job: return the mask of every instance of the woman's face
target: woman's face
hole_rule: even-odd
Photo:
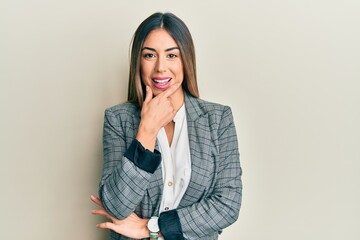
[[[155,96],[164,91],[171,86],[176,83],[182,84],[184,76],[183,71],[183,66],[179,48],[175,41],[167,31],[163,29],[157,29],[150,32],[144,42],[141,54],[140,68],[142,81],[144,85],[151,87],[152,91]],[[183,92],[180,86],[177,91],[172,95],[175,96]]]

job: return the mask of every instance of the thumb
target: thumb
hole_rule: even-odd
[[[146,94],[145,98],[144,103],[146,103],[150,102],[153,97],[153,94],[151,88],[148,86],[146,86]]]
[[[109,222],[105,222],[103,223],[97,224],[96,227],[98,228],[105,229],[109,229],[115,231],[116,231],[116,225],[113,223]]]

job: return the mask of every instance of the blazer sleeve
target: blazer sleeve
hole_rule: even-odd
[[[132,140],[131,145],[127,144],[126,132],[130,131],[135,132],[136,129],[128,129],[131,124],[127,124],[127,128],[122,126],[120,122],[131,122],[127,119],[133,117],[126,112],[114,114],[111,109],[106,109],[105,114],[103,133],[103,152],[104,158],[102,179],[100,183],[99,194],[101,200],[106,210],[113,216],[119,219],[123,219],[129,216],[135,209],[142,199],[149,184],[149,180],[161,161],[161,156],[159,152],[151,152],[147,150],[135,139]]]
[[[177,239],[199,239],[220,231],[236,221],[239,214],[242,196],[242,185],[241,178],[242,170],[240,166],[240,158],[237,137],[231,110],[227,105],[224,110],[219,124],[218,133],[218,150],[219,156],[218,161],[218,170],[215,184],[213,192],[209,196],[204,198],[200,201],[190,206],[162,213],[159,220],[160,228],[166,240]]]

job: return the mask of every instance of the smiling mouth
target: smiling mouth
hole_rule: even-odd
[[[162,90],[164,90],[168,88],[169,86],[170,88],[172,78],[170,77],[155,77],[157,78],[152,78],[152,85],[156,88]]]
[[[168,78],[164,79],[151,79],[157,84],[163,85],[166,84],[171,81],[172,78]]]

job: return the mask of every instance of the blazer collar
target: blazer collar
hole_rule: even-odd
[[[196,98],[190,95],[188,92],[184,91],[185,99],[185,104],[187,115],[188,121],[193,121],[197,120],[200,116],[204,114],[204,112],[199,105],[199,99]]]

